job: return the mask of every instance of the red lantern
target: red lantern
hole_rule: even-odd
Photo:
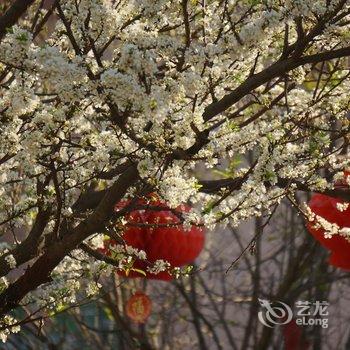
[[[342,201],[325,195],[319,194],[313,195],[309,204],[310,209],[317,215],[327,220],[328,222],[337,224],[340,227],[344,227],[350,219],[349,216],[350,212],[349,208],[342,212],[337,209],[337,203],[342,203]],[[322,245],[328,249],[333,250],[342,249],[343,246],[346,250],[350,248],[350,243],[343,237],[339,235],[335,235],[331,238],[324,238],[324,230],[321,228],[318,229],[314,228],[314,223],[310,222],[308,225],[308,230]]]
[[[348,270],[350,270],[350,249],[349,251],[350,244],[346,246],[345,250],[346,248],[346,252],[341,252],[335,251],[337,252],[332,252],[329,259],[329,264],[333,266]]]
[[[176,215],[153,195],[152,199],[147,204],[153,209],[140,210],[136,210],[127,215],[126,218],[128,225],[122,236],[126,244],[138,249],[146,252],[147,257],[147,261],[139,260],[135,261],[132,268],[128,273],[118,271],[119,274],[126,277],[145,277],[149,279],[155,279],[169,281],[173,279],[172,275],[165,271],[154,274],[147,271],[147,266],[152,266],[155,261],[160,260],[164,260],[170,263],[171,267],[180,267],[193,262],[200,253],[203,248],[204,242],[204,232],[202,228],[192,226],[189,230],[185,230],[178,216]],[[185,205],[180,205],[176,210],[179,214],[190,211],[190,207]],[[119,210],[125,206],[127,202],[117,203],[116,208]],[[109,251],[108,246],[114,241],[106,241],[104,250]],[[145,272],[146,276],[139,272],[135,271],[137,269]],[[143,200],[137,203],[143,205],[147,202]],[[141,224],[145,224],[145,226],[136,226]]]
[[[307,350],[310,348],[310,344],[303,336],[303,332],[300,326],[297,325],[295,320],[293,319],[287,324],[283,326],[283,332],[285,347],[286,350]]]
[[[148,236],[146,244],[146,251],[148,259],[152,262],[161,259],[168,261],[173,266],[183,266],[194,261],[201,251],[204,243],[204,236],[203,231],[200,227],[192,226],[187,232],[180,223],[180,219],[176,215],[169,211],[161,211],[159,212],[151,212],[147,220],[148,224],[163,225],[170,224],[170,227],[160,227],[150,228],[148,231]],[[176,209],[180,212],[188,212],[190,207],[183,205]]]
[[[349,187],[349,183],[348,182],[350,178],[350,171],[346,170],[343,173],[343,178],[337,181],[336,180],[335,187],[340,188],[347,188]]]
[[[309,203],[310,209],[317,215],[325,219],[331,223],[337,224],[340,228],[345,227],[350,227],[350,206],[348,206],[346,210],[341,211],[337,208],[339,204],[346,204],[343,200],[320,194],[314,194]],[[331,265],[345,269],[350,269],[350,242],[345,238],[338,234],[328,238],[324,238],[324,230],[321,228],[316,229],[314,226],[315,222],[309,222],[307,225],[309,232],[326,248],[332,251],[329,261]],[[346,180],[350,175],[350,172],[344,172],[344,180],[338,181],[337,180],[335,188],[348,187]]]
[[[127,316],[137,323],[143,323],[147,320],[151,313],[152,305],[150,298],[145,294],[142,292],[138,291],[132,296],[131,296],[127,302],[126,307],[126,312]]]

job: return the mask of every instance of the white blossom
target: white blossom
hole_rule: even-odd
[[[6,256],[5,259],[7,263],[11,269],[16,267],[17,264],[15,259],[13,255],[11,254],[10,254]]]

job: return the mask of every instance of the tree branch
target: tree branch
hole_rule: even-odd
[[[16,24],[19,19],[34,2],[36,0],[16,0],[10,8],[6,11],[4,15],[0,17],[0,42],[6,34],[6,30]]]
[[[246,79],[243,83],[230,93],[224,96],[222,99],[207,106],[202,116],[205,121],[208,121],[217,115],[223,112],[229,108],[250,92],[258,87],[279,76],[283,75],[292,70],[306,64],[317,63],[337,58],[350,56],[350,47],[346,47],[341,49],[324,52],[308,56],[297,58],[290,58],[280,61],[278,61],[262,71]]]
[[[324,194],[333,197],[342,199],[345,201],[350,202],[350,189],[340,189],[336,188],[331,190],[332,189],[327,189],[323,191],[319,191],[311,190],[308,185],[296,180],[279,178],[276,184],[277,187],[286,188],[292,184],[296,185],[297,189],[304,192],[314,192]],[[201,187],[200,191],[206,193],[214,193],[224,188],[228,189],[235,188],[238,184],[242,182],[242,176],[234,179],[229,179],[211,180],[199,181],[199,184],[203,187]]]
[[[88,218],[82,222],[60,241],[56,242],[47,248],[43,255],[37,259],[33,265],[27,269],[25,273],[6,289],[0,296],[0,316],[5,314],[19,305],[19,303],[26,294],[35,289],[42,284],[51,281],[50,274],[69,252],[76,248],[81,242],[92,234],[97,232],[101,232],[112,215],[114,211],[115,203],[122,199],[128,188],[134,184],[138,178],[137,166],[135,165],[129,167],[108,190],[94,212]]]

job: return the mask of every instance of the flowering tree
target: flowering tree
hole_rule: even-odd
[[[120,244],[117,255],[109,257],[98,252],[105,233],[122,244],[120,234],[125,226],[125,215],[135,209],[160,210],[138,200],[154,191],[181,220],[185,226],[202,225],[211,229],[219,223],[235,226],[249,217],[272,213],[284,196],[297,206],[294,196],[297,191],[316,191],[350,201],[350,191],[345,188],[334,188],[332,180],[342,176],[342,170],[350,165],[348,150],[350,125],[348,116],[350,75],[347,57],[350,53],[349,26],[350,6],[346,0],[281,1],[273,0],[178,0],[108,1],[96,0],[14,1],[4,2],[4,11],[0,18],[0,62],[1,136],[0,148],[1,180],[0,217],[3,239],[0,271],[3,278],[0,297],[3,337],[16,329],[17,321],[7,314],[16,307],[30,303],[34,310],[57,308],[60,302],[74,302],[79,290],[85,286],[88,296],[97,291],[100,274],[124,268],[136,257],[147,259],[142,252]],[[193,210],[180,214],[176,209],[182,203],[191,203]],[[115,210],[116,203],[126,199],[128,204]],[[240,167],[236,166],[237,157],[241,159]]]
[[[311,348],[332,350],[343,349],[349,336],[349,273],[330,266],[325,259],[326,251],[307,233],[304,221],[288,202],[284,201],[262,234],[262,218],[252,219],[249,231],[245,228],[217,230],[207,239],[207,247],[197,262],[202,270],[170,283],[156,283],[142,279],[121,279],[111,275],[101,281],[102,286],[99,293],[75,307],[67,304],[52,317],[23,325],[19,334],[12,336],[6,344],[6,350],[29,349],[43,349],[63,349],[92,347],[97,350],[118,349],[198,349],[202,350],[215,349],[281,349],[284,342],[285,350],[307,349]],[[301,300],[316,301],[327,300],[329,315],[324,317],[328,327],[305,325],[297,327],[293,322],[271,328],[263,326],[258,317],[260,298],[284,301],[293,308],[293,314],[297,317],[298,310],[296,302]],[[144,324],[133,323],[127,315],[125,304],[131,295],[141,290],[152,299],[152,315]],[[241,256],[231,272],[224,274],[232,259]],[[253,245],[242,254],[252,237],[256,237]],[[27,316],[32,312],[27,308]],[[214,238],[219,234],[220,240]]]

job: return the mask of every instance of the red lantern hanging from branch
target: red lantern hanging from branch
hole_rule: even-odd
[[[143,323],[147,320],[151,313],[152,305],[150,298],[145,294],[142,292],[138,291],[133,295],[129,298],[126,304],[126,312],[127,316],[135,322],[138,323]]]
[[[138,259],[134,262],[131,270],[127,272],[118,271],[119,274],[126,277],[145,277],[149,279],[155,279],[169,281],[173,279],[172,275],[167,271],[161,271],[156,274],[146,270],[158,260],[163,260],[168,262],[171,268],[184,266],[193,262],[203,249],[205,237],[203,228],[192,226],[186,231],[180,219],[182,213],[190,212],[190,207],[186,205],[180,205],[176,210],[172,210],[154,196],[147,202],[143,200],[138,201],[138,205],[145,205],[145,209],[135,210],[126,216],[127,226],[122,236],[126,244],[136,249],[145,251],[147,257],[147,261]],[[105,242],[105,246],[104,253],[108,255],[109,245],[116,243],[110,240]],[[119,210],[129,203],[122,202],[117,204],[116,209]],[[144,273],[138,271],[136,270],[142,270]]]
[[[330,223],[338,225],[341,229],[346,227],[350,227],[350,205],[342,200],[321,194],[314,194],[309,202],[309,206],[313,213],[321,217]],[[308,230],[325,248],[329,249],[332,253],[330,257],[329,262],[331,265],[345,269],[350,269],[350,243],[345,237],[338,234],[334,235],[330,238],[326,238],[324,229],[315,227],[315,222],[309,222],[307,225]],[[344,179],[335,183],[335,188],[348,187],[347,179],[350,177],[350,172],[344,172]]]
[[[201,251],[204,243],[204,234],[202,229],[196,226],[192,226],[189,230],[185,230],[178,217],[170,211],[165,210],[157,212],[150,212],[147,219],[147,223],[156,226],[153,228],[148,228],[148,236],[146,244],[146,250],[147,256],[150,261],[155,261],[161,259],[168,261],[173,266],[183,266],[194,261]],[[191,211],[189,206],[182,205],[177,208],[178,212],[182,213]],[[169,228],[165,226],[170,225]]]

